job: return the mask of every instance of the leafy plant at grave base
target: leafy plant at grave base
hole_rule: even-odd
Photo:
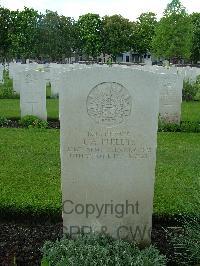
[[[198,75],[195,83],[194,84],[195,89],[196,87],[197,92],[194,98],[194,100],[200,101],[200,75]]]
[[[158,131],[161,132],[179,132],[180,130],[180,126],[178,124],[170,123],[166,123],[162,121],[159,119],[158,126]]]
[[[169,238],[174,250],[174,262],[176,262],[178,266],[179,265],[187,265],[185,266],[194,265],[200,265],[200,224],[198,219],[193,217],[190,221],[186,220],[185,221],[182,227],[181,233],[174,232],[176,233],[168,232],[168,234]]]
[[[2,84],[0,84],[0,99],[18,99],[20,97],[19,94],[15,93],[13,89],[13,86],[12,81],[13,80],[9,79],[8,71],[4,71],[4,83]]]
[[[12,88],[13,87],[9,87],[5,85],[2,86],[1,84],[0,89],[0,98],[3,99],[17,99],[19,98],[19,94],[15,93]]]
[[[194,82],[190,82],[189,78],[188,80],[184,80],[183,87],[182,96],[183,100],[189,101],[193,101],[194,100],[196,95],[198,91],[198,89]]]
[[[8,125],[9,121],[6,117],[0,117],[0,127],[3,127]]]
[[[181,121],[180,125],[171,123],[166,123],[159,121],[158,131],[161,132],[188,132],[199,133],[200,131],[200,122],[196,121]]]
[[[192,132],[199,133],[200,131],[200,122],[193,122],[187,121],[183,121],[180,126],[181,132]]]
[[[43,266],[48,265],[52,266],[57,265],[96,265],[103,266],[110,265],[108,266],[121,265],[146,266],[162,266],[166,265],[166,260],[165,256],[161,255],[155,247],[151,246],[141,251],[135,244],[131,244],[121,240],[114,240],[109,236],[94,234],[88,234],[86,235],[80,235],[75,239],[71,239],[65,236],[60,240],[53,242],[47,241],[42,249],[43,257],[41,264]]]
[[[48,128],[48,122],[38,118],[38,117],[30,115],[26,115],[28,116],[24,116],[20,121],[20,123],[23,127],[30,128],[39,128],[43,129]]]
[[[182,232],[178,234],[177,233],[171,234],[173,233],[168,233],[172,244],[174,249],[175,258],[174,258],[177,263],[177,265],[200,265],[200,215],[195,211],[199,208],[200,204],[199,193],[200,189],[200,185],[197,180],[194,184],[197,194],[193,193],[194,197],[193,203],[191,204],[190,208],[194,210],[195,216],[196,217],[188,217],[187,221],[186,218],[183,223],[183,228]],[[189,194],[192,191],[188,191]]]

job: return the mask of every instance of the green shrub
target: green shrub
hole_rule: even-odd
[[[20,97],[19,94],[18,94],[14,92],[12,87],[8,87],[5,83],[4,85],[1,85],[0,88],[0,98],[3,99],[18,99]]]
[[[194,85],[196,90],[197,90],[197,92],[194,98],[194,100],[200,101],[200,75],[196,77],[198,78],[197,79]]]
[[[189,221],[185,221],[183,227],[182,233],[180,234],[174,233],[176,234],[169,233],[174,250],[175,258],[174,258],[178,266],[179,265],[188,265],[186,266],[193,265],[200,265],[200,226],[199,219],[195,218],[194,218]]]
[[[159,254],[158,250],[152,246],[141,251],[139,249],[136,245],[125,242],[121,240],[114,240],[110,237],[101,235],[93,234],[79,235],[75,240],[64,237],[59,241],[58,239],[55,243],[49,241],[46,242],[42,250],[43,255],[42,264],[43,266],[47,265],[51,266],[72,265],[87,265],[110,266],[120,265],[147,266],[162,266],[166,265],[166,260],[165,256]]]
[[[197,89],[194,82],[192,82],[188,79],[189,80],[184,80],[183,85],[183,89],[182,96],[183,100],[189,101],[193,101],[196,95],[198,90]]]
[[[0,117],[0,126],[2,127],[7,126],[9,122],[7,118],[5,117]]]
[[[178,124],[170,123],[166,123],[160,120],[159,119],[158,126],[158,131],[161,132],[179,132],[180,130],[180,126]]]
[[[200,101],[200,75],[198,76],[197,77],[197,78],[195,82],[191,82],[188,78],[188,80],[184,80],[183,87],[183,94],[182,96],[183,100],[189,101],[193,101],[196,100]]]
[[[4,71],[4,83],[2,84],[0,84],[0,99],[18,99],[20,97],[19,94],[16,93],[13,89],[13,83],[11,79],[9,79],[9,76],[8,71]]]
[[[196,175],[190,182],[190,186],[187,187],[187,194],[192,196],[192,201],[188,203],[190,209],[195,216],[191,214],[184,218],[184,220],[180,219],[180,224],[182,224],[182,230],[179,230],[180,232],[175,231],[174,233],[168,232],[170,240],[174,250],[174,261],[179,265],[196,265],[194,266],[200,265],[200,214],[197,210],[199,209],[200,203],[199,193],[200,191],[200,185],[198,175]],[[185,201],[183,200],[180,205],[181,207],[185,205]],[[191,184],[193,187],[192,189]]]
[[[180,131],[183,132],[190,132],[199,133],[200,131],[200,122],[194,122],[186,121],[182,121],[180,127]]]
[[[158,127],[158,131],[161,132],[186,132],[190,133],[191,132],[196,133],[200,133],[200,122],[196,121],[192,122],[193,121],[181,121],[180,125],[171,123],[166,123],[159,121]]]
[[[40,128],[44,129],[48,127],[48,122],[38,118],[38,117],[30,115],[26,115],[28,116],[24,116],[20,121],[20,123],[23,127],[30,128]]]

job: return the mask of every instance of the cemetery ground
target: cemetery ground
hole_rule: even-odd
[[[0,117],[4,116],[5,117],[9,119],[13,118],[14,119],[20,119],[20,100],[18,99],[0,99]],[[59,103],[58,99],[47,99],[47,107],[48,119],[58,119],[58,110],[59,106],[58,105]]]
[[[3,187],[0,198],[0,207],[1,215],[9,216],[22,214],[23,215],[44,215],[48,218],[57,219],[61,213],[60,169],[59,148],[59,130],[19,129],[10,129],[2,128],[0,130],[1,160],[2,164],[0,169]],[[198,195],[198,191],[196,187],[197,178],[200,174],[199,164],[200,156],[199,152],[200,148],[200,134],[192,133],[158,133],[158,140],[157,163],[154,208],[154,214],[158,216],[170,216],[180,214],[195,214],[196,210],[200,212],[200,208],[193,210],[192,207]]]
[[[18,99],[0,99],[0,117],[4,116],[5,117],[9,119],[20,119],[20,100]],[[200,103],[199,101],[195,101],[193,102],[183,102],[182,105],[182,112],[181,110],[182,116],[182,121],[193,121],[191,122],[199,121],[199,117]],[[47,109],[48,119],[54,119],[52,120],[58,119],[59,100],[57,99],[47,99]]]
[[[54,240],[62,235],[61,210],[60,171],[59,146],[59,130],[51,129],[30,129],[0,128],[0,145],[1,149],[0,156],[1,189],[0,202],[1,221],[0,225],[1,229],[1,251],[0,258],[2,265],[9,265],[10,260],[16,257],[18,265],[39,265],[41,256],[40,249],[45,241],[50,239]],[[165,230],[169,227],[177,225],[176,220],[177,216],[184,217],[190,215],[195,216],[200,214],[200,207],[197,202],[199,191],[197,186],[197,180],[200,175],[199,160],[200,162],[200,134],[196,133],[163,133],[158,133],[157,165],[154,203],[153,244],[157,245],[161,252],[167,255],[173,262],[173,251],[168,242]]]
[[[0,203],[0,265],[11,265],[15,261],[17,265],[40,265],[41,257],[41,248],[46,240],[55,240],[62,237],[62,208],[61,204],[60,159],[59,129],[15,128],[2,128],[0,130],[0,182],[1,186]],[[200,217],[199,190],[198,181],[200,177],[200,170],[199,166],[200,158],[200,133],[191,132],[159,132],[156,164],[156,174],[152,238],[152,243],[167,257],[169,265],[175,265],[175,252],[169,237],[169,232],[182,233],[182,221],[186,219]],[[15,121],[20,119],[20,99],[0,99],[0,116]],[[200,106],[200,101],[182,102],[182,121],[200,124],[199,114]],[[47,106],[48,120],[58,121],[59,99],[49,99],[47,90]]]

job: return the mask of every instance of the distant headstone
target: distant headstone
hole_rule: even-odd
[[[21,117],[25,116],[26,115],[33,115],[45,120],[47,119],[46,100],[46,82],[44,78],[44,72],[32,70],[29,70],[24,72],[20,74],[21,78],[21,82],[20,101]]]
[[[73,70],[66,72],[60,82],[61,155],[62,181],[63,211],[63,217],[64,231],[75,237],[78,233],[100,232],[109,234],[113,237],[134,241],[143,245],[150,244],[152,221],[153,203],[157,134],[157,124],[159,104],[159,86],[156,75],[152,73],[128,68],[112,67],[93,67],[95,68]]]
[[[152,66],[152,62],[151,58],[146,59],[144,61],[145,65]]]
[[[0,65],[0,83],[3,83],[4,81],[3,75],[4,67],[3,65]]]
[[[159,110],[160,120],[166,123],[173,123],[180,124],[181,116],[181,109],[182,97],[183,79],[182,77],[176,74],[162,74],[161,76],[160,74],[161,84],[160,97]]]
[[[9,69],[9,75],[11,79],[12,77],[13,81],[13,89],[16,93],[20,94],[21,86],[21,77],[20,73],[25,71],[25,69],[30,65],[18,63],[11,63]]]
[[[168,68],[170,67],[170,64],[168,60],[164,60],[163,63],[163,67]]]

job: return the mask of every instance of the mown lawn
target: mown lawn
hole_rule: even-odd
[[[181,117],[182,115],[182,121],[196,121],[200,122],[200,103],[199,101],[195,101],[193,102],[183,102],[182,105],[182,112]]]
[[[58,214],[61,210],[60,171],[59,146],[59,130],[15,129],[0,128],[0,135],[0,211],[10,210],[11,212],[36,213],[41,214],[46,213]],[[158,144],[156,177],[154,207],[154,213],[158,215],[165,215],[191,213],[200,213],[200,204],[196,204],[200,191],[197,185],[200,181],[200,134],[190,133],[158,133]]]
[[[54,130],[20,129],[6,129],[2,128],[0,131],[0,175],[0,209],[10,209],[14,212],[16,211],[25,212],[36,212],[41,213],[50,211],[57,212],[60,210],[60,169],[59,146],[59,131]]]
[[[19,99],[0,99],[0,117],[3,116],[9,118],[19,118],[20,116],[20,106]],[[185,121],[199,121],[200,123],[200,102],[183,102],[182,105],[182,120]],[[47,109],[48,117],[49,119],[53,118],[54,119],[58,118],[59,110],[59,100],[57,99],[47,99]]]
[[[7,118],[20,118],[20,100],[18,99],[0,99],[0,117],[3,116]],[[47,111],[48,117],[49,119],[53,118],[54,119],[58,118],[59,114],[59,100],[57,99],[47,99]]]

